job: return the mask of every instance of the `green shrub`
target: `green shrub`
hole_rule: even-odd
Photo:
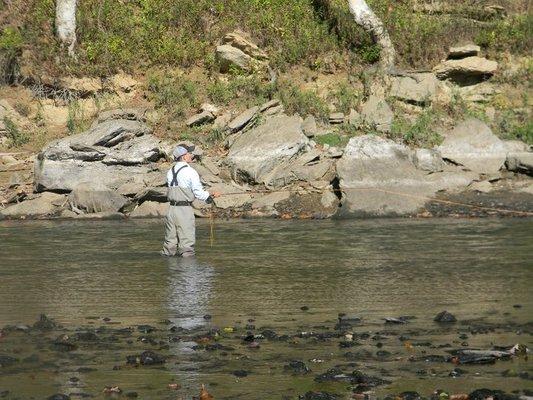
[[[68,103],[68,115],[66,125],[70,135],[80,133],[84,131],[89,128],[89,122],[84,113],[84,110],[80,106],[79,102],[75,100]]]
[[[406,144],[419,147],[432,147],[441,143],[443,139],[434,129],[435,123],[438,118],[438,114],[433,109],[429,109],[425,111],[412,123],[400,117],[396,117],[393,123],[391,131],[391,136],[394,138],[399,138]]]
[[[198,107],[199,103],[197,94],[198,88],[196,83],[189,79],[179,76],[175,76],[171,74],[166,74],[160,75],[156,74],[149,77],[148,84],[148,88],[151,94],[151,98],[155,103],[155,107],[163,109],[169,113],[169,119],[176,119],[184,117],[190,109]]]
[[[298,113],[302,116],[313,115],[319,119],[325,121],[328,119],[329,115],[327,104],[312,90],[302,90],[295,86],[289,84],[280,86],[279,91],[280,98],[286,110],[290,114]]]
[[[326,144],[330,146],[341,147],[347,143],[348,141],[348,137],[346,136],[342,136],[337,133],[328,133],[323,135],[317,136],[313,138],[315,142],[319,144],[324,145]]]
[[[501,137],[505,139],[520,140],[530,145],[533,145],[533,119],[529,116],[527,112],[509,109],[502,112],[497,119],[495,128],[495,132]]]
[[[6,129],[8,139],[10,140],[9,147],[19,147],[29,142],[29,135],[26,133],[21,131],[17,126],[14,121],[13,121],[8,117],[4,117],[3,121]]]
[[[348,114],[351,109],[355,109],[359,102],[361,95],[358,91],[353,88],[350,84],[343,82],[336,87],[331,94],[330,99],[334,101],[337,105],[338,111]]]
[[[23,38],[19,30],[15,28],[11,27],[5,27],[0,35],[0,50],[2,50],[12,54],[17,52],[21,49],[24,42]]]

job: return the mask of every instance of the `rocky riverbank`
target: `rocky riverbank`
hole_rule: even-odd
[[[458,92],[465,101],[464,106],[487,102],[500,90],[488,80],[498,71],[498,63],[481,57],[479,46],[467,45],[450,49],[448,58],[429,72],[396,72],[366,80],[364,85],[365,99],[348,114],[332,111],[327,122],[310,115],[300,115],[276,98],[238,112],[203,103],[196,114],[184,120],[185,129],[205,130],[216,136],[217,145],[209,145],[203,137],[171,140],[155,134],[152,124],[153,110],[134,108],[113,109],[97,114],[90,128],[80,133],[58,139],[44,146],[38,154],[0,153],[0,218],[18,219],[41,218],[133,218],[161,217],[167,212],[165,174],[172,164],[169,155],[176,144],[193,140],[198,146],[196,167],[207,189],[222,192],[212,208],[200,203],[194,205],[197,216],[300,218],[423,216],[531,216],[533,211],[533,154],[531,146],[521,141],[500,139],[482,119],[467,114],[440,127],[442,140],[423,148],[393,135],[399,120],[420,118],[438,104],[442,107],[456,107]],[[249,70],[254,60],[265,68],[266,57],[257,46],[239,34],[231,34],[215,52],[222,65]],[[418,126],[416,122],[404,135],[416,134],[415,127],[427,136],[435,129],[429,124]],[[123,86],[115,90],[129,93],[135,85]],[[1,113],[12,116],[16,110],[3,107]],[[483,110],[485,117],[494,110],[488,107]],[[122,76],[118,83],[131,81]]]
[[[441,145],[431,149],[412,148],[375,135],[364,135],[351,138],[344,148],[317,144],[309,133],[313,119],[284,115],[276,101],[260,107],[247,111],[228,124],[236,130],[228,136],[228,149],[220,155],[198,149],[200,161],[194,165],[207,188],[223,192],[213,208],[195,203],[197,216],[265,217],[302,218],[411,216],[472,215],[524,216],[533,211],[533,154],[528,146],[520,142],[499,140],[482,121],[470,118],[450,131]],[[114,110],[100,115],[91,128],[84,133],[57,140],[44,148],[33,160],[24,155],[5,155],[1,157],[3,173],[10,173],[9,183],[2,189],[3,207],[0,213],[4,218],[124,218],[162,217],[166,211],[165,173],[171,165],[169,155],[175,143],[156,138],[139,110]],[[277,108],[275,115],[264,115]],[[33,166],[32,175],[26,170]],[[253,124],[253,118],[262,120]]]
[[[87,317],[83,326],[62,326],[43,314],[33,325],[4,326],[0,331],[3,346],[0,355],[0,368],[3,376],[24,376],[38,371],[64,377],[67,383],[59,393],[40,392],[41,398],[61,400],[99,396],[124,396],[128,398],[190,398],[200,392],[200,383],[182,381],[169,371],[193,371],[213,383],[206,386],[218,399],[231,398],[223,395],[223,381],[250,382],[243,393],[232,398],[243,396],[249,399],[262,398],[254,394],[254,375],[263,373],[268,364],[270,379],[280,382],[280,388],[272,391],[287,390],[281,398],[310,400],[357,399],[394,399],[413,400],[432,399],[479,400],[492,399],[525,400],[531,397],[531,374],[527,364],[528,346],[508,340],[522,340],[531,335],[531,324],[495,323],[480,319],[458,321],[450,312],[442,311],[422,329],[416,316],[389,317],[382,321],[366,321],[355,315],[339,314],[338,318],[312,327],[301,327],[298,331],[262,326],[253,318],[225,327],[215,327],[209,322],[213,316],[204,315],[205,327],[187,329],[173,325],[171,321],[128,326],[108,318]],[[501,382],[507,382],[509,387],[524,387],[509,394],[502,390],[479,387],[473,382],[466,383],[465,377],[492,377],[494,387],[501,387]],[[140,389],[129,375],[150,376],[151,386]],[[19,398],[15,384],[10,390],[0,390],[2,398]],[[424,392],[415,391],[427,379]],[[463,388],[457,391],[441,390],[447,387]],[[302,305],[300,313],[313,312]],[[500,336],[507,339],[503,344],[499,340]],[[103,387],[94,387],[98,381]]]

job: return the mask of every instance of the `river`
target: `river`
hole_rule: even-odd
[[[18,359],[14,365],[0,368],[0,391],[7,399],[44,398],[55,393],[69,393],[74,399],[88,393],[99,398],[105,386],[119,386],[124,392],[145,399],[190,399],[204,383],[216,399],[292,399],[310,390],[325,390],[347,396],[347,384],[336,382],[317,383],[313,378],[331,368],[359,369],[388,381],[374,390],[377,395],[413,390],[427,396],[436,388],[461,393],[484,387],[506,390],[533,390],[532,368],[525,359],[499,360],[493,365],[463,365],[464,375],[450,378],[454,363],[429,364],[420,360],[425,355],[460,348],[488,348],[522,343],[532,348],[533,219],[405,219],[302,221],[216,221],[212,236],[209,221],[199,221],[196,259],[164,258],[158,255],[164,230],[160,221],[78,221],[0,222],[0,326],[33,324],[42,312],[65,327],[63,331],[39,334],[32,330],[8,330],[0,340],[0,353]],[[61,352],[48,347],[58,335],[90,330],[105,338],[111,331],[133,326],[134,333],[119,343],[95,346],[80,343],[73,351]],[[349,331],[359,338],[356,346],[342,344],[343,338],[318,338],[309,332],[334,332],[339,313],[356,314],[362,321]],[[163,352],[169,357],[165,365],[132,367],[126,366],[126,356],[146,349]],[[216,341],[229,347],[210,351],[197,347],[197,335],[212,335],[214,327],[222,333]],[[287,338],[273,341],[257,336],[258,349],[240,339],[249,333],[258,334],[267,329]],[[313,372],[294,376],[283,367],[292,360],[302,360]],[[459,322],[445,326],[433,322],[433,317],[444,309],[454,314]],[[136,326],[147,324],[156,328],[157,343],[146,342]],[[169,341],[169,327],[183,328],[183,336]],[[384,324],[384,318],[408,316],[404,324]],[[179,389],[169,389],[168,383],[179,383]],[[236,376],[235,371],[246,371],[247,377]],[[475,325],[489,331],[475,331]]]

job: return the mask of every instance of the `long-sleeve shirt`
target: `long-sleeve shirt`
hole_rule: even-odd
[[[207,200],[210,195],[203,187],[198,172],[191,167],[185,162],[177,162],[174,167],[167,172],[167,184],[169,188],[172,187],[173,175],[173,170],[177,171],[182,168],[177,175],[177,185],[178,187],[191,190],[197,199],[203,201]]]

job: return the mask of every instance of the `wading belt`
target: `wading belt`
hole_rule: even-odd
[[[192,204],[192,202],[186,201],[170,201],[170,205],[173,206],[191,206]]]

